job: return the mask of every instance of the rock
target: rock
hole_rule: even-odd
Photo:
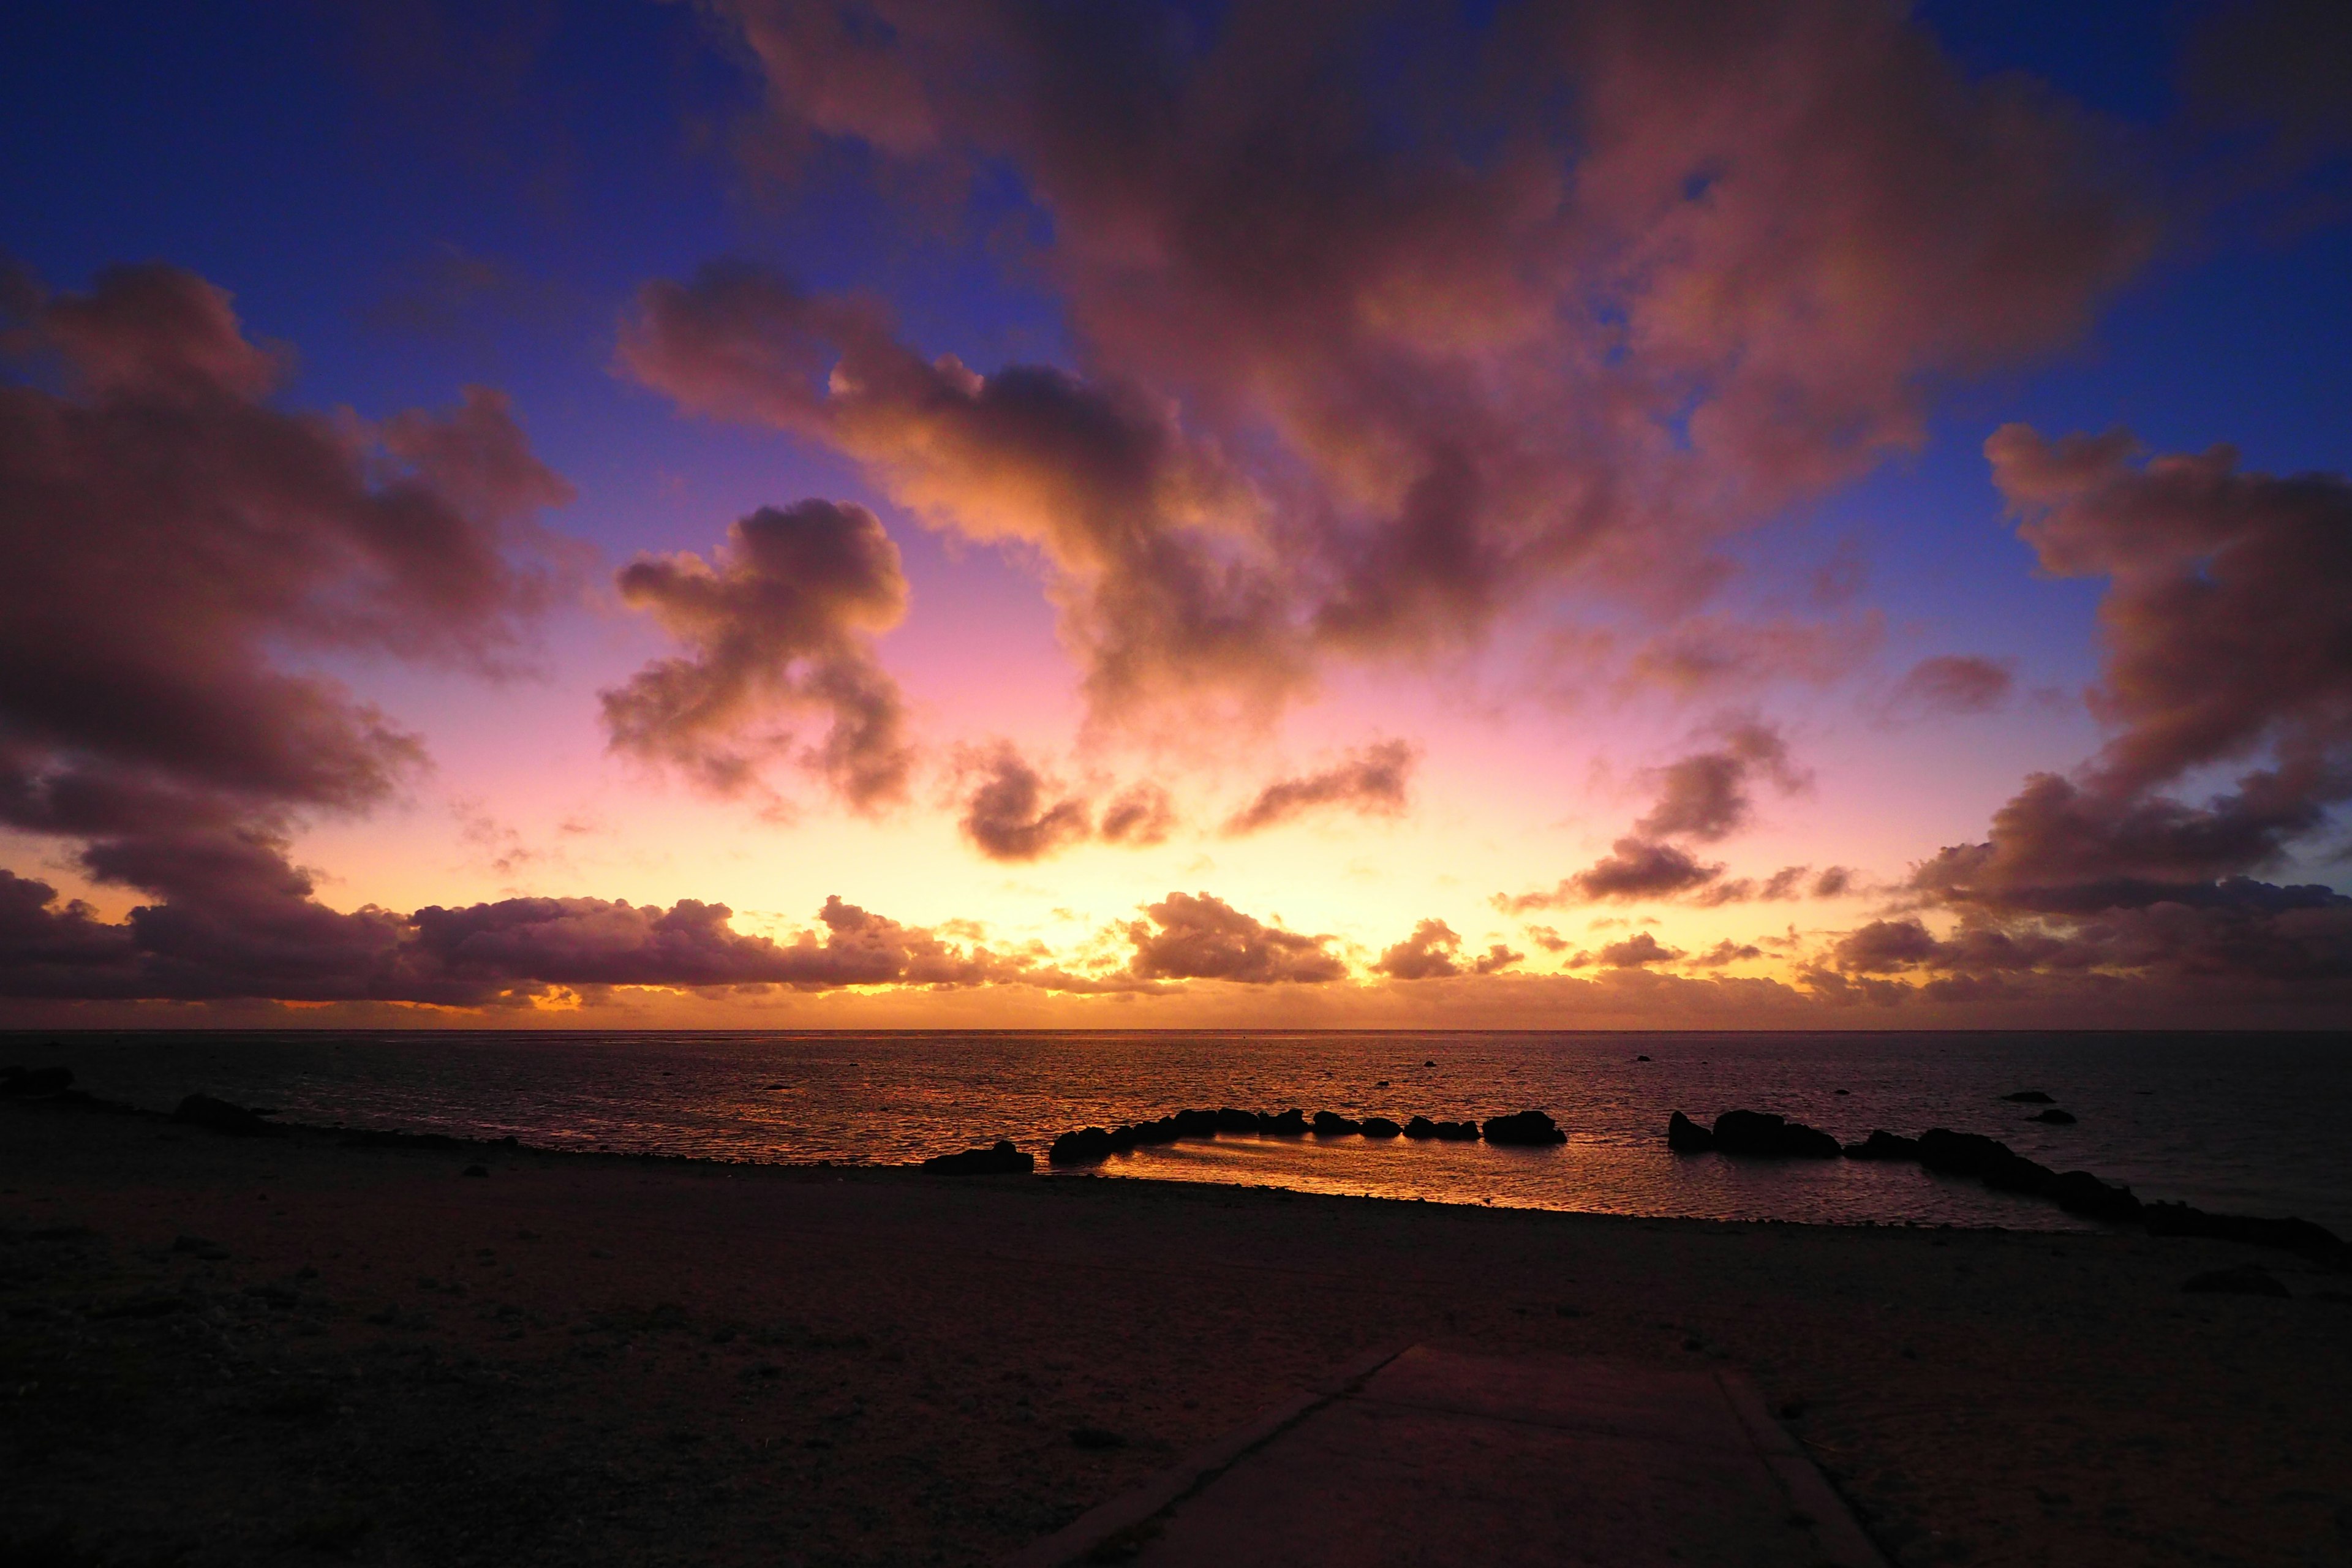
[[[462,1177],[487,1179],[491,1173],[486,1165],[477,1163],[465,1166],[460,1173]]]
[[[2145,1207],[2127,1186],[2112,1185],[2084,1171],[2071,1171],[2057,1176],[2046,1193],[2065,1211],[2093,1218],[2119,1224],[2142,1219]]]
[[[1478,1141],[1481,1136],[1478,1122],[1465,1120],[1458,1121],[1441,1121],[1434,1123],[1438,1139],[1442,1141]]]
[[[1361,1131],[1361,1123],[1327,1110],[1318,1110],[1312,1119],[1311,1125],[1315,1135],[1327,1137],[1354,1134]]]
[[[1648,1054],[1638,1054],[1634,1059],[1637,1062],[1648,1062],[1653,1059]]]
[[[1398,1137],[1402,1129],[1392,1120],[1384,1117],[1373,1116],[1364,1120],[1361,1124],[1361,1133],[1368,1138],[1389,1139]]]
[[[2210,1214],[2186,1204],[2158,1202],[2145,1205],[2144,1216],[2150,1235],[2199,1237],[2285,1249],[2339,1253],[2345,1250],[2343,1243],[2330,1230],[2315,1223],[2294,1217],[2275,1218]]]
[[[1919,1158],[1919,1144],[1917,1140],[1896,1135],[1883,1130],[1874,1130],[1867,1139],[1861,1142],[1844,1145],[1843,1152],[1850,1160],[1914,1162]]]
[[[1293,1108],[1277,1115],[1261,1116],[1260,1131],[1279,1136],[1299,1136],[1307,1133],[1308,1124],[1305,1114],[1301,1109]]]
[[[1053,1165],[1077,1165],[1100,1163],[1114,1152],[1110,1132],[1099,1126],[1067,1131],[1058,1136],[1049,1149],[1048,1161]]]
[[[1127,1440],[1121,1434],[1105,1428],[1082,1426],[1070,1430],[1070,1439],[1075,1447],[1089,1451],[1104,1451],[1125,1447]]]
[[[1824,1131],[1768,1113],[1734,1109],[1718,1116],[1712,1129],[1714,1147],[1719,1152],[1732,1154],[1779,1157],[1834,1158],[1843,1152],[1834,1138]]]
[[[1019,1150],[1008,1140],[1000,1140],[989,1148],[974,1148],[926,1159],[922,1163],[923,1169],[942,1173],[966,1175],[996,1174],[1025,1174],[1034,1172],[1034,1157]]]
[[[2078,1119],[2070,1112],[2055,1107],[2044,1110],[2027,1119],[2030,1121],[2058,1125],[2074,1125]]]
[[[1391,1087],[1391,1080],[1382,1079],[1376,1081],[1375,1088],[1385,1089]]]
[[[2044,1091],[2034,1089],[2011,1092],[2002,1097],[2005,1100],[2018,1103],[2047,1105],[2053,1103],[2053,1098]]]
[[[1502,1145],[1542,1146],[1564,1143],[1567,1138],[1547,1113],[1539,1110],[1530,1110],[1488,1119],[1483,1125],[1483,1135],[1487,1142]]]
[[[2246,1263],[2231,1268],[2205,1272],[2193,1276],[2183,1283],[2182,1291],[2191,1293],[2224,1293],[2287,1298],[2292,1295],[2287,1287],[2261,1264]]]
[[[13,1066],[0,1070],[0,1096],[17,1098],[32,1098],[57,1095],[69,1090],[74,1081],[74,1073],[68,1068],[58,1066],[29,1069]]]
[[[1695,1153],[1712,1151],[1716,1145],[1712,1132],[1691,1120],[1678,1109],[1671,1114],[1666,1136],[1669,1148],[1678,1152]]]
[[[1977,1175],[1989,1162],[2010,1153],[2006,1146],[1982,1135],[1957,1133],[1944,1128],[1931,1128],[1917,1139],[1917,1160],[1928,1170],[1948,1174]]]
[[[1438,1137],[1437,1124],[1425,1116],[1415,1115],[1402,1129],[1402,1136],[1415,1140],[1429,1140]]]
[[[1423,1067],[1433,1067],[1437,1065],[1433,1059],[1424,1059]]]
[[[173,1120],[235,1136],[265,1136],[279,1131],[250,1110],[214,1097],[199,1093],[185,1096],[174,1113]]]
[[[1173,1119],[1177,1138],[1213,1138],[1218,1131],[1216,1111],[1205,1110],[1184,1110],[1176,1112]]]
[[[1259,1130],[1260,1119],[1255,1112],[1227,1107],[1214,1111],[1215,1128],[1219,1133],[1256,1133]]]
[[[1848,1089],[1840,1088],[1833,1090],[1833,1095],[1837,1097],[1845,1097],[1850,1096],[1851,1092]]]

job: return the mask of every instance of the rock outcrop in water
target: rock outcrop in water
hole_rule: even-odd
[[[1874,1129],[1864,1142],[1839,1146],[1825,1133],[1774,1117],[1739,1110],[1727,1112],[1706,1130],[1678,1110],[1669,1118],[1668,1147],[1679,1152],[1841,1153],[1853,1160],[1916,1163],[1936,1173],[1977,1179],[1990,1188],[2042,1197],[2072,1214],[2108,1223],[2141,1223],[2151,1235],[2197,1237],[2301,1252],[2352,1268],[2352,1248],[2325,1227],[2301,1218],[2270,1218],[2210,1214],[2182,1203],[2143,1203],[2127,1186],[2110,1184],[2085,1171],[2056,1172],[1989,1136],[1932,1127],[1915,1140]],[[2014,1100],[2047,1100],[2037,1090],[2003,1097]]]
[[[1714,1149],[1724,1153],[1769,1157],[1835,1158],[1843,1152],[1834,1137],[1802,1123],[1789,1121],[1777,1115],[1734,1109],[1718,1116],[1711,1130]]]
[[[1484,1137],[1488,1143],[1509,1146],[1540,1146],[1565,1143],[1566,1136],[1547,1113],[1539,1110],[1529,1110],[1488,1119],[1482,1126]]]
[[[1386,1117],[1374,1116],[1364,1119],[1360,1125],[1360,1131],[1363,1136],[1373,1139],[1389,1139],[1398,1137],[1402,1131],[1400,1124]]]
[[[198,1093],[185,1096],[174,1113],[174,1121],[236,1136],[268,1136],[278,1131],[255,1110],[205,1094]]]
[[[21,1098],[40,1098],[64,1093],[71,1089],[75,1077],[71,1069],[59,1066],[27,1069],[20,1066],[10,1066],[0,1069],[0,1097]]]
[[[1403,1126],[1402,1135],[1408,1139],[1447,1141],[1478,1141],[1481,1135],[1475,1121],[1434,1121],[1424,1116],[1414,1116]]]
[[[1318,1137],[1331,1137],[1350,1135],[1361,1131],[1361,1123],[1327,1110],[1316,1112],[1311,1122],[1313,1131]]]
[[[974,1148],[927,1159],[922,1162],[922,1169],[946,1174],[971,1175],[992,1174],[1024,1174],[1034,1171],[1034,1157],[1021,1151],[1010,1140],[1000,1140],[989,1148]]]
[[[1678,1152],[1692,1153],[1711,1152],[1715,1146],[1713,1133],[1678,1110],[1671,1114],[1667,1131],[1667,1142],[1670,1148]]]

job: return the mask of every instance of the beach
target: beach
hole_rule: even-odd
[[[2178,1237],[1639,1219],[1096,1177],[941,1177],[898,1168],[785,1167],[352,1139],[320,1130],[240,1140],[140,1114],[16,1102],[0,1106],[0,1376],[11,1487],[0,1540],[30,1563],[988,1563],[1371,1351],[1400,1344],[1741,1367],[1895,1563],[2333,1563],[2352,1552],[2352,1279],[2291,1255]],[[2184,1293],[2189,1277],[2255,1260],[2290,1296]]]

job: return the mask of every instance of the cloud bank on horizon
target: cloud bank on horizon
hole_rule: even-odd
[[[2112,316],[2165,333],[2150,268],[2193,269],[2243,214],[2283,212],[2281,247],[2340,245],[2352,44],[2327,7],[2251,3],[2200,14],[2160,121],[2092,109],[2032,72],[1979,68],[1925,18],[1874,0],[1506,5],[1476,19],[1429,7],[1042,7],[1010,0],[712,0],[684,37],[750,77],[714,184],[843,229],[814,262],[749,218],[705,255],[622,279],[562,352],[604,360],[617,417],[742,466],[751,502],[680,526],[612,527],[626,488],[535,373],[377,416],[297,401],[296,352],[247,328],[272,279],[140,260],[54,289],[22,267],[1,288],[0,1021],[695,1019],[1767,1023],[2328,1022],[2352,999],[2352,898],[2340,891],[2352,774],[2352,458],[2339,443],[2294,473],[2261,472],[2227,443],[2168,452],[2119,422],[2147,400],[2119,384],[2086,428],[1948,412],[2034,404]],[[518,821],[561,791],[600,791],[599,867],[659,896],[583,896],[560,857],[504,858],[535,883],[404,900],[418,811],[451,766]],[[2065,586],[2059,624],[2020,626],[2000,586],[1874,596],[1866,557],[1928,551],[1946,497],[1917,479],[1958,431],[1981,446],[1985,507],[2014,526],[2014,581]],[[1948,732],[1981,805],[1895,850],[1844,802]],[[584,737],[587,767],[539,768],[520,730],[460,722],[418,694],[463,689]],[[1041,680],[1002,574],[1035,583],[1067,666]],[[1002,290],[1044,302],[1043,326],[980,330]],[[2352,305],[2284,301],[2297,331],[2343,336]],[[955,258],[945,292],[907,283],[907,247]],[[2230,419],[2230,398],[2160,410],[2163,428]],[[744,879],[724,900],[678,869]]]

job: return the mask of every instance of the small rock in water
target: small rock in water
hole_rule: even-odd
[[[2048,1105],[2053,1103],[2053,1097],[2044,1091],[2034,1089],[2027,1089],[2010,1093],[2002,1097],[2005,1100],[2019,1103]]]
[[[486,1165],[477,1163],[466,1166],[461,1173],[462,1177],[479,1178],[488,1178],[490,1173]]]
[[[1437,1065],[1433,1059],[1424,1059],[1423,1067],[1433,1067]]]
[[[2060,1125],[2071,1125],[2076,1123],[2078,1118],[2064,1110],[2053,1107],[2042,1110],[2027,1119],[2032,1121]]]
[[[1312,1130],[1318,1136],[1343,1136],[1362,1131],[1361,1124],[1355,1121],[1327,1110],[1318,1110],[1312,1119]]]
[[[1891,1133],[1884,1130],[1874,1130],[1866,1140],[1859,1143],[1845,1145],[1843,1152],[1847,1158],[1868,1161],[1892,1161],[1911,1162],[1919,1159],[1919,1144],[1917,1140]]]
[[[1636,1062],[1648,1062],[1653,1059],[1648,1054],[1640,1054],[1634,1058]]]
[[[1383,1117],[1375,1116],[1365,1119],[1361,1124],[1361,1133],[1368,1138],[1386,1139],[1397,1137],[1402,1131],[1400,1125],[1392,1120]]]
[[[1842,1088],[1833,1090],[1833,1095],[1842,1097],[1850,1095],[1851,1090]]]

